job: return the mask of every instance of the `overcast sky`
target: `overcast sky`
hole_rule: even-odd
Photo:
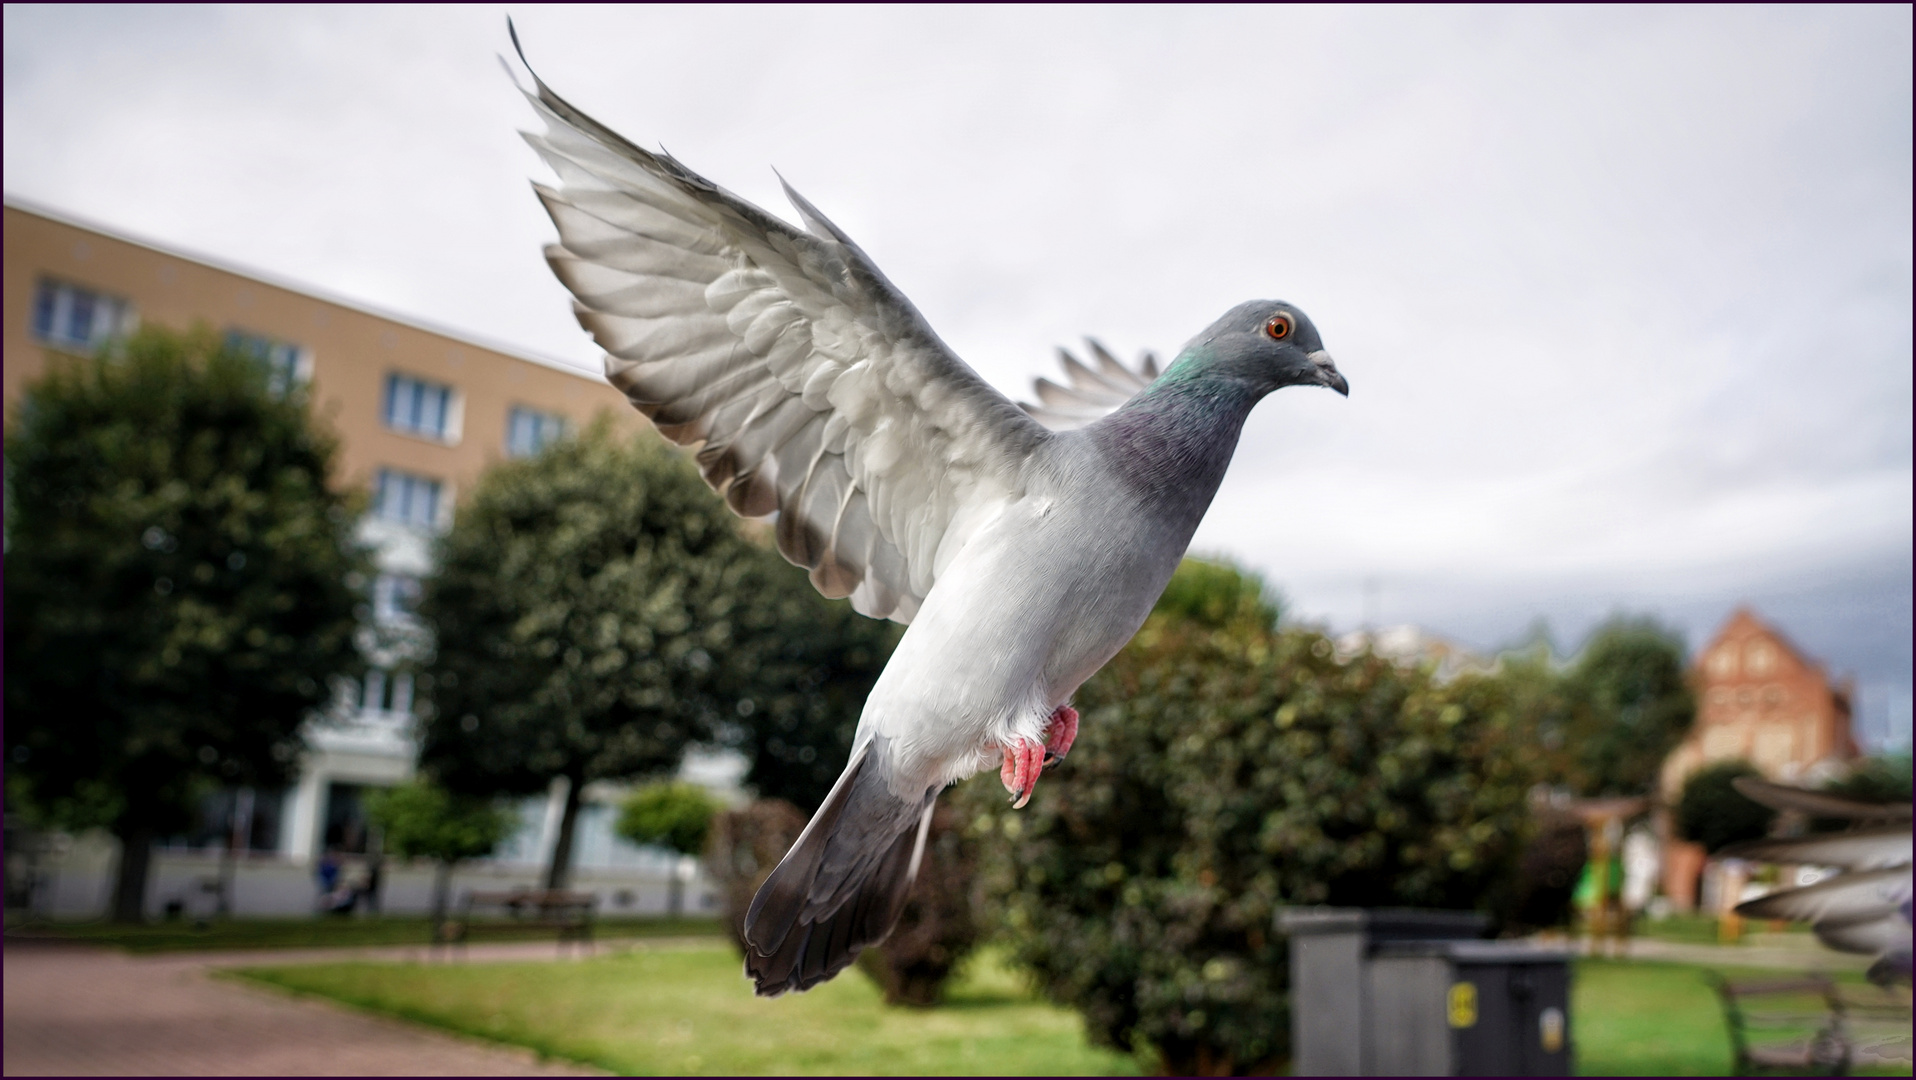
[[[1051,369],[1050,349],[1093,333],[1126,357],[1148,347],[1167,355],[1237,301],[1281,297],[1308,311],[1353,387],[1349,401],[1320,390],[1289,389],[1258,408],[1195,549],[1236,556],[1282,588],[1298,616],[1340,629],[1411,621],[1480,648],[1510,643],[1542,618],[1566,649],[1611,611],[1656,614],[1700,645],[1738,602],[1750,601],[1821,661],[1862,681],[1865,736],[1907,742],[1911,675],[1911,9],[1095,9],[1056,9],[555,9],[514,11],[529,58],[553,87],[591,114],[789,219],[772,165],[859,241],[956,350],[1009,395]],[[597,356],[537,253],[553,232],[525,184],[543,168],[514,133],[536,122],[500,68],[506,8],[52,8],[5,7],[5,191],[147,238],[267,271],[471,334],[596,369]]]

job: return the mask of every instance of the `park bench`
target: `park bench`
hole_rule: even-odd
[[[562,950],[568,943],[592,945],[597,894],[551,890],[515,890],[508,892],[487,892],[469,891],[464,894],[455,914],[445,919],[434,930],[435,945],[465,945],[476,935],[497,932],[520,938],[528,928],[554,931]],[[483,917],[496,912],[498,917]]]
[[[1899,988],[1841,987],[1825,976],[1814,974],[1770,979],[1736,980],[1711,976],[1725,1013],[1735,1059],[1734,1070],[1739,1075],[1783,1074],[1846,1075],[1857,1065],[1877,1066],[1910,1060],[1910,997]]]

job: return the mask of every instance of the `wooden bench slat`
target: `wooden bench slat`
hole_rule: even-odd
[[[546,890],[516,890],[508,892],[488,892],[468,891],[462,898],[458,913],[447,918],[434,928],[435,944],[463,944],[476,932],[502,928],[516,931],[528,928],[555,930],[561,944],[570,941],[591,942],[597,894]],[[506,918],[494,920],[474,919],[474,909],[497,909],[505,913]]]

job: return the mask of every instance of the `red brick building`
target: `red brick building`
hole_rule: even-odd
[[[1723,760],[1747,760],[1769,778],[1780,782],[1813,784],[1841,774],[1860,753],[1852,734],[1852,688],[1833,684],[1824,669],[1748,609],[1739,609],[1700,653],[1691,674],[1699,708],[1693,729],[1663,763],[1659,787],[1664,805],[1673,807],[1687,778],[1701,766]],[[1672,839],[1665,847],[1664,890],[1679,907],[1693,907],[1697,875],[1704,861],[1700,847]]]

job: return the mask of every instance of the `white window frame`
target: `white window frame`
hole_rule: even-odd
[[[387,429],[397,433],[443,445],[457,445],[463,435],[464,395],[453,385],[397,371],[387,372],[382,393],[381,418]],[[436,429],[425,425],[423,411],[418,404],[426,394],[442,395]],[[400,401],[402,389],[407,393],[412,406],[405,417],[395,415],[395,407]]]
[[[414,696],[414,677],[410,671],[373,667],[367,670],[362,687],[359,713],[373,718],[387,720],[402,719],[411,716]]]
[[[114,337],[130,334],[138,325],[136,310],[129,300],[99,290],[49,277],[41,277],[36,282],[29,318],[29,332],[34,340],[59,348],[96,349]],[[83,296],[96,306],[88,321],[87,337],[72,337],[65,329],[71,321],[74,305]],[[40,318],[42,300],[51,293],[50,310],[44,327]]]
[[[569,419],[561,414],[522,405],[512,405],[508,411],[506,437],[506,453],[509,458],[521,458],[534,456],[550,445],[566,436],[571,426]],[[515,428],[522,417],[529,418],[533,426],[533,445],[528,449],[522,449],[514,442]]]
[[[421,579],[413,574],[382,573],[375,579],[373,594],[375,619],[385,623],[409,623],[416,620],[415,612],[400,604],[400,594],[410,590],[412,602],[417,603],[421,588]]]
[[[275,393],[283,394],[310,381],[314,365],[314,357],[311,349],[264,334],[237,327],[229,327],[224,334],[227,345],[241,348],[266,365],[269,373],[269,385]]]
[[[449,484],[439,479],[391,467],[381,467],[376,475],[372,514],[377,519],[397,525],[422,531],[438,531],[449,519],[451,492]],[[429,484],[435,495],[429,521],[423,521],[411,510],[416,490]],[[404,500],[406,509],[402,515],[396,516],[388,513],[387,489],[390,483],[405,483],[408,487]]]

